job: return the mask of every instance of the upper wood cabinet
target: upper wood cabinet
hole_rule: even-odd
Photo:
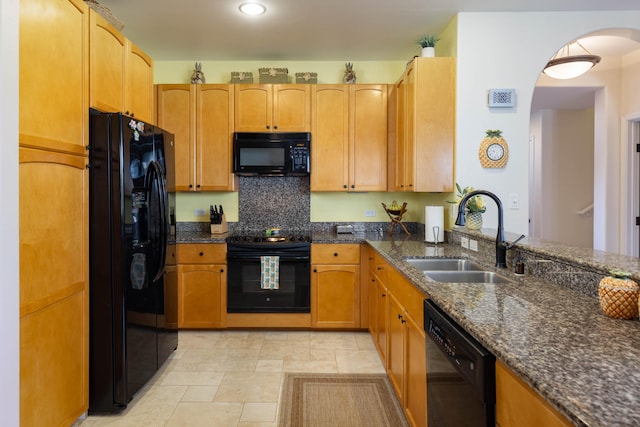
[[[389,191],[442,192],[453,191],[453,176],[455,121],[455,58],[415,58],[391,91],[390,112],[395,126],[390,126],[389,149]]]
[[[89,13],[90,31],[89,35],[90,47],[90,106],[105,112],[124,112],[125,76],[125,64],[127,53],[127,41],[125,37],[102,17],[92,9]]]
[[[87,155],[86,146],[88,119],[88,14],[88,9],[85,3],[79,0],[21,0],[20,5],[19,38],[19,81],[19,142],[21,146],[43,148],[83,155]]]
[[[232,172],[232,147],[234,94],[232,85],[222,84],[201,85],[179,84],[157,85],[157,125],[174,134],[175,140],[175,191],[233,191],[236,187],[236,179]]]
[[[386,191],[387,184],[387,85],[312,85],[312,120],[311,191]]]
[[[235,89],[235,128],[237,132],[310,132],[310,85],[300,84],[236,84]]]
[[[153,122],[153,62],[151,58],[125,37],[103,18],[94,11],[90,9],[90,28],[89,32],[90,48],[90,106],[101,111],[110,112],[122,112],[126,114],[148,122]]]
[[[154,123],[154,86],[153,75],[154,69],[153,60],[148,55],[129,40],[127,40],[127,48],[125,84],[125,107],[124,112],[148,123]]]

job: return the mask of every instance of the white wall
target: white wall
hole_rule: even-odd
[[[520,210],[505,209],[505,230],[517,233],[528,233],[529,189],[528,172],[530,111],[532,95],[537,80],[545,64],[562,45],[575,38],[594,31],[607,28],[628,28],[640,30],[640,12],[636,11],[623,12],[491,13],[460,13],[457,20],[458,34],[456,169],[457,181],[462,184],[494,191],[506,204],[510,193],[518,194],[520,199]],[[501,129],[509,145],[509,162],[504,169],[483,169],[477,158],[478,147],[486,129]],[[517,106],[513,111],[490,111],[486,105],[487,91],[491,88],[516,88]],[[619,176],[605,176],[604,180],[609,197],[619,194]],[[497,216],[495,208],[490,200],[484,223],[486,227],[495,227]],[[612,167],[608,160],[620,150],[616,147],[606,147],[607,173],[613,174],[617,169],[618,157]],[[606,139],[617,133],[619,142],[619,125],[613,130],[608,124],[605,129],[596,130],[596,136]],[[617,216],[613,223],[605,226],[615,228],[615,236],[618,232]],[[618,116],[620,112],[616,106]]]
[[[541,141],[541,157],[544,162],[544,170],[540,175],[541,188],[539,201],[542,214],[542,226],[540,232],[536,237],[579,247],[591,248],[593,244],[593,216],[577,216],[576,212],[588,207],[593,201],[594,164],[594,109],[590,108],[585,110],[542,110],[542,126],[548,133]]]
[[[19,426],[19,293],[18,226],[18,62],[18,22],[19,0],[1,0],[0,5],[0,75],[0,141],[2,145],[2,154],[0,158],[0,224],[0,306],[0,341],[2,345],[2,362],[0,366],[0,414],[2,414],[2,424],[10,427]]]

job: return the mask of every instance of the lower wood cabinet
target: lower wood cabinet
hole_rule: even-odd
[[[87,157],[45,150],[19,147],[20,271],[20,425],[24,427],[50,425],[70,425],[88,409],[88,344],[89,340],[88,291],[88,180]]]
[[[312,244],[311,255],[312,271],[311,276],[311,328],[340,329],[351,329],[360,328],[360,244]]]
[[[367,247],[368,252],[369,270],[368,274],[369,284],[369,329],[378,352],[382,360],[385,361],[387,356],[387,331],[388,305],[386,301],[388,291],[384,283],[385,277],[385,264],[381,257],[377,254],[373,248]]]
[[[177,260],[178,328],[200,328],[205,329],[226,327],[226,292],[227,284],[226,261],[226,244],[179,244],[177,248]]]
[[[570,422],[505,365],[501,361],[496,361],[496,424],[501,427],[532,427],[536,426],[555,427],[573,426]]]
[[[427,425],[426,401],[426,369],[425,336],[423,325],[423,310],[422,306],[425,296],[419,291],[400,273],[388,264],[377,253],[370,253],[369,287],[371,292],[369,296],[370,305],[369,310],[370,317],[369,321],[370,329],[390,380],[410,425],[416,427],[423,427]]]

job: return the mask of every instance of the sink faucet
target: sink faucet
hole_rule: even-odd
[[[469,193],[460,200],[457,218],[454,224],[461,226],[465,225],[465,211],[464,213],[466,202],[472,197],[478,195],[485,195],[494,200],[498,208],[498,229],[496,239],[496,267],[502,268],[506,268],[506,251],[511,248],[526,235],[522,235],[512,243],[508,243],[504,238],[503,213],[503,206],[501,200],[494,194],[485,190],[477,190]]]

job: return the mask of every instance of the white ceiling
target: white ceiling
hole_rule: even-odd
[[[416,41],[422,35],[440,33],[458,12],[507,11],[563,11],[640,10],[640,0],[363,0],[260,0],[267,8],[267,13],[258,17],[248,17],[239,13],[238,6],[246,0],[96,0],[106,8],[124,25],[122,32],[155,60],[232,60],[360,61],[369,60],[408,60],[421,51]],[[609,30],[581,40],[582,44],[592,53],[602,57],[599,68],[619,66],[619,57],[640,49],[640,41],[635,33],[625,30]],[[538,87],[533,98],[532,111],[542,108],[586,108],[594,102],[594,88],[576,88]]]
[[[640,1],[636,0],[358,0],[260,0],[267,8],[267,13],[258,17],[249,17],[239,14],[238,7],[244,0],[97,0],[101,5],[109,8],[114,16],[125,25],[122,32],[156,60],[283,60],[320,61],[407,60],[420,52],[416,40],[424,34],[436,34],[442,31],[458,11],[561,11],[640,10]]]

